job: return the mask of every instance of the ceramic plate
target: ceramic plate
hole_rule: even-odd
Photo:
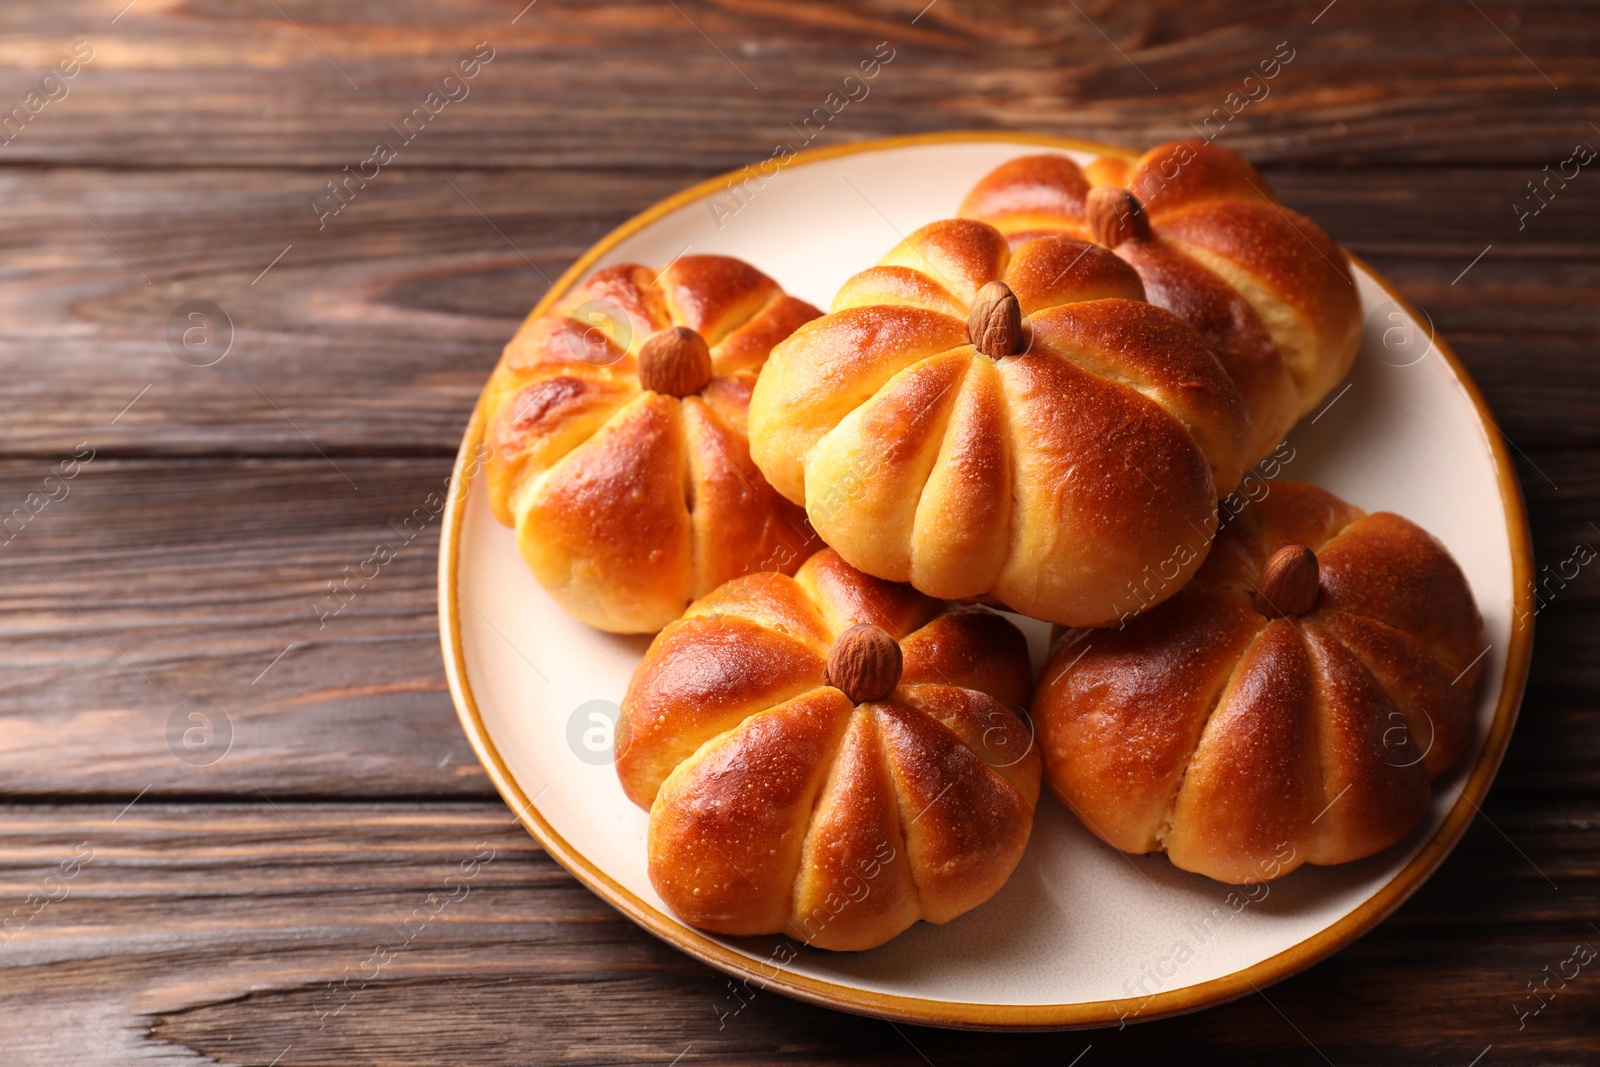
[[[1403,843],[1367,860],[1333,868],[1306,867],[1249,895],[1174,868],[1162,857],[1127,857],[1096,840],[1048,793],[1042,798],[1027,854],[1002,892],[945,927],[920,923],[882,948],[852,955],[812,950],[779,937],[728,940],[698,933],[666,913],[646,877],[646,814],[627,801],[610,764],[608,726],[647,640],[603,635],[568,618],[534,583],[517,554],[513,532],[494,520],[472,458],[482,438],[481,408],[466,431],[443,529],[440,583],[441,627],[450,685],[466,732],[491,778],[531,833],[581,881],[644,928],[710,965],[801,999],[896,1020],[984,1028],[1058,1028],[1150,1019],[1213,1004],[1277,981],[1341,948],[1381,921],[1427,878],[1470,824],[1505,751],[1525,680],[1531,637],[1531,558],[1524,510],[1504,443],[1472,381],[1423,317],[1363,264],[1355,263],[1367,330],[1354,370],[1318,413],[1294,430],[1276,476],[1318,483],[1368,510],[1396,510],[1439,536],[1464,568],[1485,617],[1486,638],[1475,743],[1453,772],[1436,783],[1430,815]],[[953,215],[966,191],[993,166],[1026,152],[1058,151],[1081,161],[1116,148],[1061,139],[968,133],[921,136],[798,154],[779,169],[754,167],[689,188],[629,221],[588,251],[549,291],[534,315],[599,267],[629,260],[659,266],[686,252],[721,253],[748,259],[795,294],[825,309],[840,284],[922,224]],[[1030,636],[1037,669],[1047,634],[1045,625],[1018,619]]]

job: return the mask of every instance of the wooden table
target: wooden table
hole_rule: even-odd
[[[0,566],[5,636],[0,717],[0,1063],[9,1065],[723,1063],[1148,1063],[1157,1054],[1246,1063],[1559,1064],[1600,1063],[1600,960],[1537,1000],[1529,993],[1585,944],[1600,947],[1600,575],[1569,563],[1600,541],[1600,165],[1550,180],[1581,142],[1600,147],[1600,13],[1574,1],[1076,2],[1036,6],[969,0],[674,2],[201,0],[30,0],[0,14],[0,322]],[[1192,133],[1210,116],[1219,141],[1259,163],[1286,202],[1308,213],[1428,310],[1482,385],[1516,453],[1548,582],[1523,719],[1484,813],[1434,879],[1379,930],[1309,972],[1224,1008],[1118,1031],[1002,1036],[898,1027],[761,995],[719,1026],[726,979],[653,940],[589,894],[513,824],[463,739],[445,687],[434,616],[436,528],[419,535],[334,618],[314,606],[443,480],[475,395],[517,321],[557,273],[611,226],[680,186],[770,154],[881,41],[895,58],[813,143],[960,127],[1031,129],[1139,146]],[[405,142],[396,130],[474,52],[493,57]],[[1267,96],[1237,105],[1247,73],[1290,51]],[[402,145],[375,177],[365,164],[378,138]],[[476,855],[483,861],[465,896],[445,881]]]

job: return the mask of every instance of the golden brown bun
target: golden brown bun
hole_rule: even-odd
[[[688,603],[734,576],[762,568],[791,573],[819,544],[800,510],[774,492],[750,460],[745,420],[755,377],[774,345],[820,311],[783,293],[775,282],[741,261],[722,256],[682,256],[660,274],[635,264],[601,269],[548,315],[528,320],[508,344],[487,390],[488,489],[498,520],[517,529],[519,547],[534,576],[567,611],[585,623],[612,632],[653,633],[680,615]],[[667,326],[688,326],[710,346],[711,377],[701,390],[681,398],[641,388],[638,357],[646,338]]]
[[[1002,617],[979,607],[955,608],[853,570],[829,549],[812,556],[793,578],[765,572],[735,579],[699,601],[657,637],[630,682],[616,736],[617,770],[629,799],[649,810],[649,873],[656,890],[675,913],[694,926],[728,936],[785,933],[818,947],[852,951],[878,946],[921,919],[943,924],[986,900],[1005,883],[1024,851],[1040,789],[1040,761],[1021,712],[1031,688],[1024,637]],[[888,698],[858,705],[827,681],[830,650],[841,632],[868,622],[898,640],[904,670]]]
[[[1361,341],[1360,303],[1344,251],[1310,220],[1278,204],[1260,174],[1239,156],[1215,145],[1193,140],[1160,144],[1132,163],[1104,157],[1084,171],[1064,155],[1036,155],[1010,160],[982,179],[965,200],[960,214],[994,224],[1016,244],[1047,233],[1093,239],[1086,205],[1093,186],[1127,188],[1142,205],[1150,225],[1149,238],[1124,240],[1114,250],[1140,273],[1148,300],[1172,311],[1198,331],[1222,361],[1244,397],[1253,422],[1247,454],[1251,462],[1269,453],[1300,417],[1313,410],[1347,372]]]
[[[1339,864],[1373,854],[1402,839],[1426,812],[1432,779],[1457,761],[1472,737],[1474,688],[1483,652],[1482,622],[1464,576],[1444,547],[1418,526],[1392,513],[1368,514],[1311,485],[1284,482],[1223,528],[1204,567],[1177,596],[1118,630],[1069,632],[1061,636],[1042,674],[1033,708],[1049,786],[1101,839],[1126,852],[1165,850],[1175,866],[1230,883],[1263,882],[1302,864]],[[1270,620],[1254,606],[1266,561],[1291,544],[1314,551],[1319,574],[1311,610]]]
[[[1033,617],[1080,627],[1107,624],[1137,605],[1132,581],[1168,559],[1214,517],[1216,500],[1239,482],[1248,420],[1241,398],[1213,353],[1174,315],[1143,302],[1138,275],[1109,251],[1080,241],[1048,236],[1010,249],[1002,233],[982,222],[951,219],[925,226],[839,290],[829,315],[805,325],[773,351],[749,407],[753,459],[778,491],[805,507],[814,527],[848,562],[866,572],[947,599],[986,598]],[[979,289],[996,279],[1009,286],[1021,308],[1027,353],[993,360],[969,342],[968,316]],[[1167,592],[1175,591],[1200,563],[1195,556],[1172,574]]]

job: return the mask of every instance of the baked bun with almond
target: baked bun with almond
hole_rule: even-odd
[[[820,948],[855,951],[881,945],[920,919],[942,924],[983,903],[1005,883],[1024,852],[1040,788],[1040,762],[1021,712],[1031,691],[1025,639],[1006,619],[981,607],[955,607],[859,573],[829,549],[811,557],[793,577],[764,572],[735,579],[699,601],[657,637],[630,681],[615,739],[616,767],[628,798],[649,810],[649,879],[669,908],[690,925],[724,935],[786,934]]]
[[[1139,272],[1148,300],[1177,314],[1196,330],[1219,357],[1245,399],[1253,421],[1247,452],[1251,462],[1269,453],[1300,417],[1314,409],[1350,368],[1362,336],[1360,302],[1344,250],[1311,221],[1279,204],[1258,171],[1237,155],[1212,144],[1195,140],[1164,143],[1135,160],[1102,156],[1084,169],[1065,155],[1043,154],[1012,159],[985,176],[966,198],[960,214],[994,224],[1016,244],[1050,233],[1089,239],[1111,248]]]
[[[1045,237],[1011,248],[999,229],[959,218],[926,225],[840,289],[829,314],[802,327],[775,349],[753,393],[749,420],[753,459],[779,493],[804,506],[817,533],[855,568],[944,599],[984,599],[1033,617],[1074,626],[1105,625],[1140,604],[1134,579],[1168,561],[1214,519],[1218,497],[1234,489],[1244,467],[1249,418],[1236,387],[1199,337],[1171,313],[1145,302],[1140,278],[1129,265],[1102,247],[1062,237]],[[1164,593],[1175,591],[1200,563],[1189,553],[1168,575]]]
[[[1179,594],[1119,630],[1067,632],[1059,640],[1043,672],[1032,710],[1050,787],[1101,839],[1128,853],[1164,851],[1177,867],[1229,883],[1261,882],[1302,864],[1340,864],[1374,854],[1401,840],[1427,812],[1433,779],[1454,765],[1472,739],[1474,720],[1473,692],[1484,648],[1483,624],[1466,580],[1447,550],[1424,530],[1391,512],[1368,514],[1319,488],[1299,483],[1279,483],[1221,530],[1205,566]]]
[[[750,459],[745,418],[755,379],[773,346],[819,313],[749,265],[726,256],[682,256],[660,272],[632,264],[603,268],[547,315],[529,318],[509,343],[485,393],[488,497],[498,520],[517,529],[519,548],[534,576],[569,613],[600,630],[651,634],[678,617],[691,600],[750,570],[775,569],[791,573],[818,544],[800,509],[772,490]]]

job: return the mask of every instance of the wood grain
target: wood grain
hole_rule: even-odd
[[[256,788],[318,796],[494,795],[455,720],[440,660],[435,599],[438,525],[424,499],[447,484],[449,460],[320,460],[153,461],[94,459],[1,550],[8,683],[0,692],[0,779],[9,795],[174,793],[254,796]],[[40,463],[0,464],[0,485],[9,501],[44,489]],[[216,737],[192,735],[199,747],[186,762],[172,748],[190,727],[190,701],[211,702],[201,712],[218,720]],[[380,543],[392,547],[396,558],[380,569],[362,568]]]
[[[672,168],[691,158],[714,172],[767,156],[883,41],[895,54],[866,97],[830,122],[847,138],[962,127],[1032,128],[1137,146],[1188,134],[1237,92],[1260,96],[1223,127],[1228,145],[1267,161],[1330,163],[1551,162],[1588,134],[1586,106],[1600,79],[1587,46],[1592,17],[1580,2],[1544,3],[1529,7],[1346,0],[1318,16],[1319,5],[1177,1],[1014,6],[995,0],[922,0],[633,3],[544,0],[524,11],[524,0],[470,0],[444,8],[417,0],[386,5],[329,7],[310,0],[141,0],[113,24],[119,1],[67,0],[8,11],[4,83],[18,99],[77,38],[91,42],[97,54],[60,103],[48,105],[3,152],[18,161],[124,166],[341,166],[363,158],[374,138],[411,111],[480,40],[497,53],[459,105],[449,105],[405,151],[403,166]],[[1243,84],[1282,43],[1294,57],[1262,93]]]
[[[1180,1042],[1190,1056],[1248,1063],[1336,1063],[1467,1063],[1492,1041],[1504,1061],[1583,1062],[1583,1029],[1600,1015],[1600,984],[1576,979],[1519,1029],[1513,1008],[1532,981],[1599,936],[1588,924],[1600,882],[1600,853],[1564,842],[1559,828],[1593,822],[1594,804],[1493,804],[1440,874],[1378,931],[1309,974],[1209,1013],[1085,1034],[1021,1035],[950,1034],[810,1008],[759,990],[737,1014],[725,980],[640,932],[555,867],[497,804],[299,804],[286,800],[225,807],[139,804],[0,810],[0,900],[22,902],[71,856],[85,857],[73,876],[52,884],[51,901],[0,945],[10,1010],[0,1015],[0,1036],[12,1065],[126,1061],[135,1064],[418,1065],[448,1063],[668,1063],[674,1060],[725,1064],[869,1062],[961,1064],[1067,1062],[1089,1044],[1096,1062],[1143,1062]],[[182,937],[159,935],[151,923],[181,928]]]
[[[1540,566],[1559,570],[1580,544],[1600,547],[1600,180],[1590,170],[1529,192],[1581,142],[1600,145],[1600,18],[1580,3],[1148,0],[1022,6],[991,0],[781,0],[353,2],[198,0],[57,0],[0,7],[0,686],[0,1062],[9,1067],[672,1063],[1102,1064],[1167,1059],[1254,1064],[1593,1064],[1600,983],[1592,964],[1534,1015],[1528,989],[1600,933],[1600,567],[1546,585],[1528,695],[1499,780],[1464,842],[1418,895],[1364,940],[1280,986],[1195,1016],[1096,1032],[1002,1037],[893,1026],[760,994],[733,1017],[726,979],[638,931],[559,868],[509,819],[460,733],[442,676],[435,615],[436,522],[403,524],[445,476],[471,406],[506,337],[556,275],[609,228],[682,186],[806,141],[804,122],[881,43],[894,54],[869,89],[809,136],[811,146],[958,127],[1030,129],[1138,147],[1215,122],[1218,141],[1259,163],[1285,202],[1311,216],[1425,309],[1482,386],[1518,459]],[[495,57],[337,216],[319,220],[312,201],[406,117],[480,41]],[[234,328],[226,357],[206,368],[180,362],[167,337],[174,310],[196,299],[220,305]],[[400,552],[338,615],[319,619],[318,599],[381,541]],[[95,53],[61,98],[3,124],[77,40]],[[1221,125],[1214,116],[1281,42],[1294,53],[1262,97]],[[197,748],[184,742],[195,709],[213,717]],[[374,945],[395,950],[374,975]]]
[[[438,526],[422,501],[449,477],[449,459],[93,459],[8,541],[0,531],[0,613],[5,619],[5,686],[0,688],[0,781],[10,797],[129,796],[149,787],[152,797],[255,797],[255,792],[322,797],[493,797],[493,792],[457,724],[439,657],[435,591]],[[1576,794],[1600,792],[1600,636],[1592,622],[1600,597],[1600,569],[1591,569],[1560,590],[1552,583],[1538,626],[1531,696],[1501,786]],[[1536,514],[1549,513],[1537,552],[1541,563],[1557,567],[1581,541],[1600,546],[1600,533],[1558,517],[1563,495],[1532,478],[1525,482]],[[193,755],[199,767],[175,754],[169,724],[188,730],[190,701],[209,701],[220,733]],[[44,488],[51,467],[34,460],[0,461],[0,500],[20,503]],[[1593,453],[1540,453],[1538,461],[1572,491],[1569,476],[1596,478]],[[327,587],[359,572],[380,543],[395,550],[395,560],[336,597]]]
[[[613,226],[710,170],[640,174],[595,171],[386,173],[321,232],[307,204],[320,179],[296,172],[0,170],[0,245],[10,250],[0,275],[0,455],[67,455],[82,440],[121,454],[453,454],[478,391],[515,326],[568,263]],[[1284,202],[1311,215],[1424,308],[1493,398],[1502,426],[1520,448],[1600,446],[1600,380],[1589,371],[1600,327],[1600,179],[1575,182],[1519,233],[1512,203],[1531,171],[1405,168],[1342,173],[1273,172],[1272,179]],[[213,301],[233,323],[232,347],[214,366],[194,367],[174,356],[167,327],[182,303]],[[223,346],[220,333],[198,358],[201,362]]]

